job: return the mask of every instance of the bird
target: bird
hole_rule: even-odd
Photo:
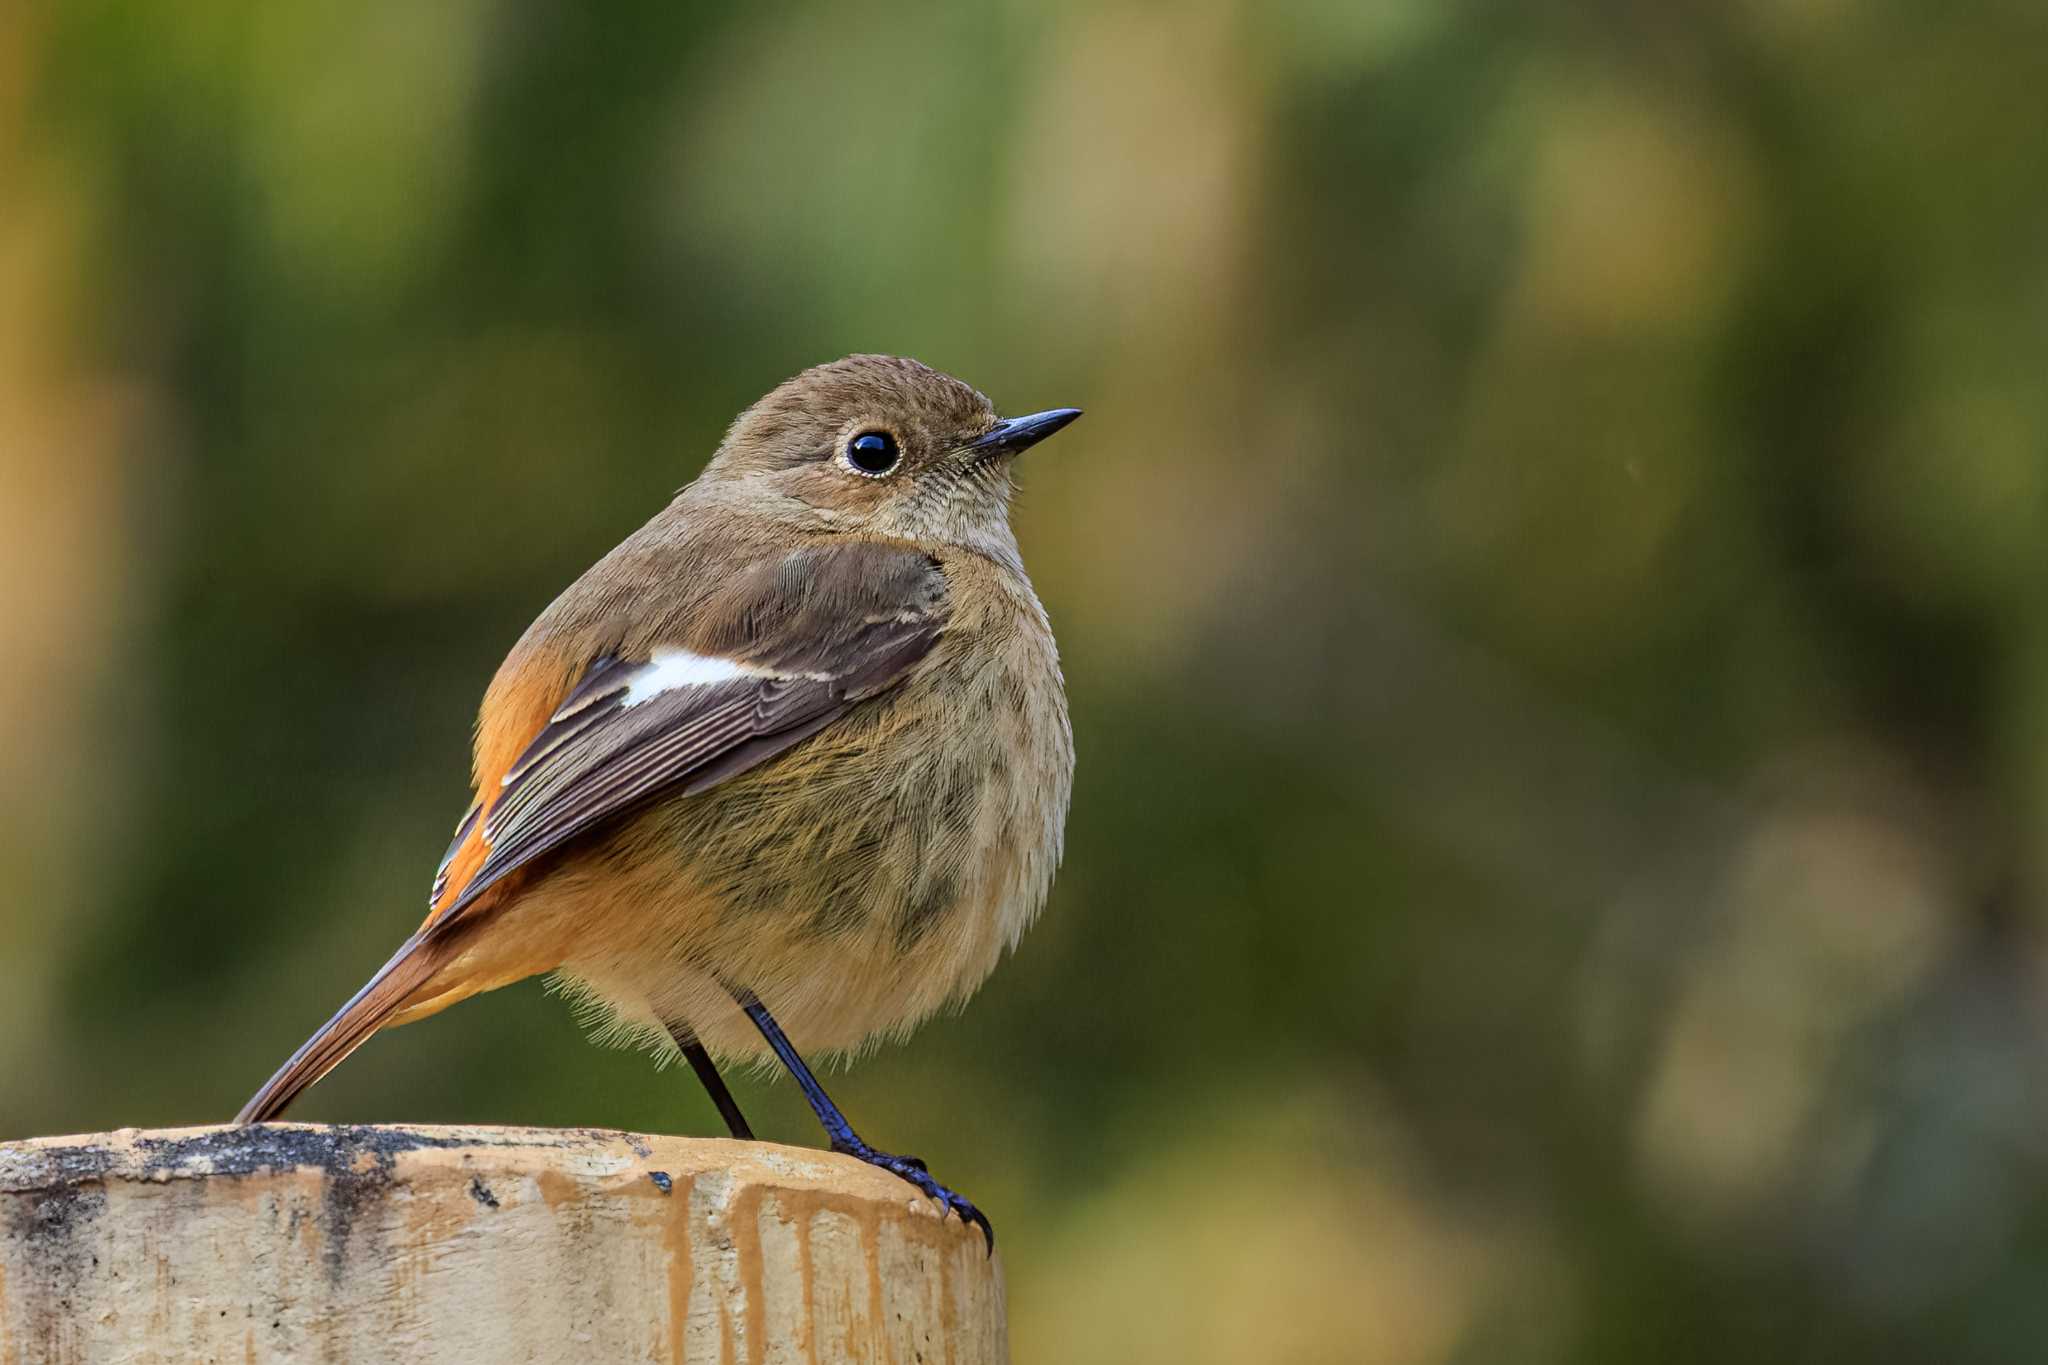
[[[433,877],[425,922],[247,1101],[236,1123],[268,1122],[378,1030],[424,1018],[477,993],[551,973],[607,1027],[691,1066],[734,1138],[754,1138],[719,1069],[720,1062],[780,1063],[801,1089],[833,1149],[897,1174],[995,1245],[987,1215],[931,1175],[922,1160],[871,1147],[827,1094],[803,1053],[852,1054],[971,996],[1042,909],[1061,858],[1075,754],[1057,646],[1008,519],[1017,457],[1082,415],[1064,407],[1003,419],[979,389],[910,358],[856,354],[799,372],[738,415],[699,476],[546,607],[513,647],[486,690],[474,729],[471,803]]]

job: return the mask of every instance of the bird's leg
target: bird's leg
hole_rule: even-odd
[[[732,1137],[747,1141],[755,1140],[751,1129],[710,1056],[687,1023],[669,1023],[667,1029],[716,1106]]]
[[[935,1181],[921,1159],[896,1155],[876,1150],[859,1137],[762,1003],[751,992],[735,989],[733,995],[803,1092],[829,1138],[831,1149],[896,1174],[966,1222],[981,1228],[991,1255],[995,1238],[989,1220],[970,1201]]]

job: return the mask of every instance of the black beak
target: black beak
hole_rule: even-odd
[[[988,432],[965,448],[979,455],[1002,453],[1015,454],[1034,445],[1065,427],[1082,415],[1080,409],[1060,408],[1019,417],[1001,420]]]

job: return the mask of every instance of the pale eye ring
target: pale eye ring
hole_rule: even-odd
[[[850,437],[842,453],[842,459],[847,468],[863,477],[880,478],[892,472],[900,461],[900,450],[897,440],[891,433],[881,430],[867,430]]]

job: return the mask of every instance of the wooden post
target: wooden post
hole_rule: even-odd
[[[464,1362],[581,1365],[597,1362],[882,1362],[973,1365],[1007,1360],[1002,1276],[977,1230],[949,1220],[895,1177],[833,1153],[763,1144],[579,1130],[283,1124],[114,1133],[0,1144],[0,1365],[172,1362]]]

